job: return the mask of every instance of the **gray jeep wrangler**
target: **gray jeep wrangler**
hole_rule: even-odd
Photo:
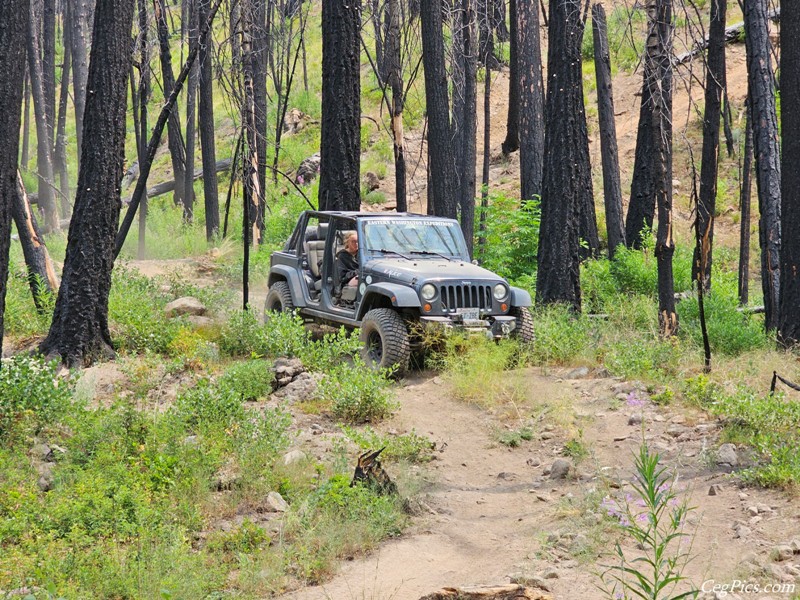
[[[264,318],[276,311],[296,311],[307,320],[361,329],[362,355],[366,363],[378,367],[396,367],[400,373],[407,368],[411,352],[422,344],[421,327],[434,325],[477,331],[493,339],[514,336],[527,343],[533,342],[533,324],[530,311],[531,297],[526,291],[511,286],[501,277],[470,262],[466,244],[458,221],[416,214],[307,211],[301,214],[296,227],[283,249],[272,253]],[[350,232],[358,234],[358,286],[349,285],[339,280],[336,258]]]

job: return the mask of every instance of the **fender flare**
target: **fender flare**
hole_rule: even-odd
[[[532,306],[532,300],[530,294],[524,289],[512,286],[510,287],[511,293],[511,306],[516,307],[528,307]]]
[[[270,272],[268,282],[270,287],[275,282],[281,280],[287,281],[291,293],[294,306],[299,308],[306,307],[306,302],[301,290],[303,285],[305,285],[296,269],[291,268],[285,265],[275,265]]]
[[[387,298],[391,303],[392,307],[399,308],[419,308],[421,305],[419,298],[415,290],[409,287],[390,283],[377,283],[368,285],[363,295],[363,299],[360,304],[359,309],[358,319],[361,320],[366,312],[370,303],[369,300],[371,296],[381,296]]]

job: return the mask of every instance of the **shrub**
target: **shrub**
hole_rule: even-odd
[[[387,379],[388,373],[368,368],[359,358],[355,356],[353,364],[341,363],[329,371],[318,387],[318,395],[331,409],[336,418],[353,423],[373,422],[388,416],[395,407],[391,397],[390,383]]]
[[[484,210],[486,227],[483,236],[486,241],[476,254],[484,267],[499,273],[512,280],[535,273],[538,249],[539,231],[541,212],[539,200],[522,201],[494,192],[490,197],[489,206]]]
[[[241,402],[257,400],[271,394],[275,374],[270,369],[269,363],[260,359],[253,359],[245,362],[236,363],[227,369],[218,382],[221,393],[236,396]]]
[[[214,384],[209,379],[201,379],[195,386],[179,393],[175,406],[176,411],[189,426],[196,427],[220,426],[224,428],[234,421],[243,419],[244,411],[240,398],[235,394]]]
[[[431,460],[435,444],[429,439],[418,434],[413,429],[409,434],[393,435],[382,435],[368,426],[359,429],[343,426],[344,435],[355,443],[364,451],[385,448],[381,456],[388,459],[401,460],[406,460],[410,462],[426,462]]]
[[[592,338],[587,318],[572,313],[568,307],[563,305],[552,305],[537,310],[534,316],[536,339],[532,352],[534,361],[538,363],[549,364],[569,364],[588,350],[592,345]]]
[[[66,380],[57,380],[58,362],[45,362],[43,358],[19,355],[4,361],[0,367],[0,437],[5,436],[13,428],[15,423],[25,417],[30,417],[35,426],[39,427],[52,422],[64,413],[70,404],[71,386]]]

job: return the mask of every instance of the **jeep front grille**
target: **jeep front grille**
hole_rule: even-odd
[[[470,308],[491,309],[492,305],[492,287],[488,285],[441,285],[440,289],[442,305],[444,309],[451,310],[462,308]]]

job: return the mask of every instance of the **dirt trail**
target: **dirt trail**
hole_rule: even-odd
[[[412,528],[398,540],[387,542],[371,555],[344,563],[336,577],[322,586],[305,588],[283,596],[286,600],[417,599],[442,587],[507,583],[511,577],[541,578],[556,599],[601,599],[593,565],[582,559],[587,545],[598,544],[599,529],[586,523],[595,517],[587,514],[587,497],[601,497],[632,477],[632,454],[641,441],[641,424],[628,425],[629,416],[642,410],[629,408],[614,397],[634,388],[611,378],[567,380],[532,369],[523,374],[533,403],[558,401],[571,410],[574,428],[579,428],[592,455],[579,463],[575,472],[565,480],[552,480],[546,473],[568,440],[565,428],[543,421],[533,440],[513,449],[497,443],[497,431],[505,430],[505,422],[491,413],[450,399],[447,387],[438,377],[413,379],[397,393],[401,408],[380,429],[405,433],[414,430],[433,439],[441,450],[422,474],[426,484],[420,496],[424,514],[415,518]],[[645,437],[679,473],[695,509],[689,526],[696,529],[692,551],[695,558],[686,572],[697,585],[710,578],[722,583],[752,575],[761,583],[793,582],[799,572],[797,554],[779,564],[769,558],[774,547],[800,536],[800,510],[779,493],[740,488],[713,459],[718,426],[699,415],[686,416],[648,404],[644,410]],[[747,511],[760,503],[763,510],[757,517]],[[787,595],[761,595],[756,598],[791,598]],[[719,485],[714,496],[708,494],[712,485]]]

